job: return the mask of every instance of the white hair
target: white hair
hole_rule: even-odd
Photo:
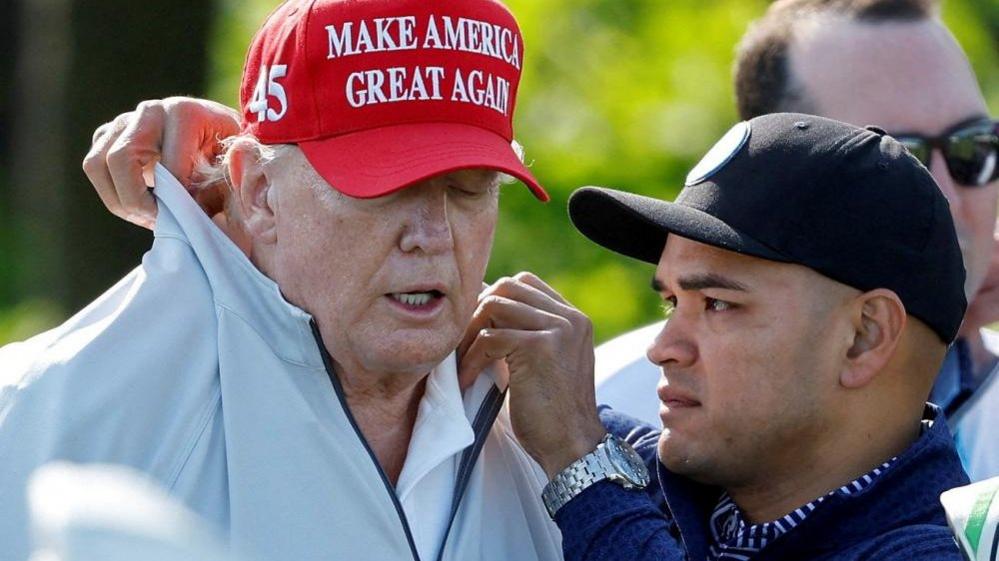
[[[229,189],[232,185],[232,181],[228,171],[234,149],[238,147],[246,147],[251,149],[257,156],[258,163],[266,165],[287,154],[292,149],[293,145],[287,144],[275,144],[271,145],[262,143],[254,136],[248,133],[244,133],[219,140],[220,153],[213,162],[201,157],[195,166],[194,173],[198,179],[195,183],[195,188],[202,189],[222,188]]]

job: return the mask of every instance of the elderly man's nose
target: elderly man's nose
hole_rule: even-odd
[[[696,361],[697,353],[696,346],[685,331],[681,320],[675,316],[664,324],[662,329],[647,349],[647,357],[652,363],[662,366],[672,365],[682,367],[688,366]]]
[[[402,251],[409,252],[420,250],[426,253],[439,253],[447,251],[453,248],[453,239],[447,202],[446,194],[435,190],[428,190],[414,202],[408,214],[408,218],[400,244]]]

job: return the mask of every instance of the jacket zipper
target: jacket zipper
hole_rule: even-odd
[[[475,434],[475,441],[463,451],[459,466],[452,504],[445,532],[436,560],[443,561],[448,539],[467,486],[479,455],[485,443],[486,437],[502,406],[505,396],[505,392],[501,392],[498,388],[492,387],[480,406],[473,421],[473,430]]]
[[[333,370],[331,358],[323,343],[317,326],[314,321],[310,321],[310,325],[319,348],[325,369],[332,384],[336,395],[356,435],[360,440],[368,454],[382,480],[384,487],[394,506],[401,523],[414,561],[421,561],[406,515],[399,501],[394,488],[391,484],[366,439],[360,430],[346,402],[341,385]]]

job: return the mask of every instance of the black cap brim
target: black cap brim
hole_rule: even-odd
[[[659,262],[668,234],[673,234],[722,249],[779,262],[792,262],[787,257],[739,231],[714,216],[694,208],[653,198],[600,187],[583,187],[573,193],[569,201],[569,215],[574,226],[589,239],[606,248],[629,257],[654,264]]]

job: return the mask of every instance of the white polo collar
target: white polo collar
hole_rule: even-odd
[[[452,353],[428,375],[424,395],[419,405],[419,409],[409,446],[406,460],[396,486],[398,498],[404,503],[415,486],[431,471],[445,461],[454,460],[457,455],[474,441],[474,431],[466,413],[459,385],[455,353]]]

